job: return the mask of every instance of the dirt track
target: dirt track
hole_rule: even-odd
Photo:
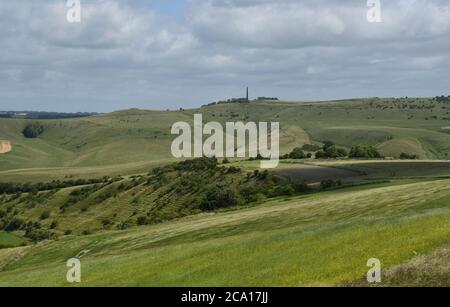
[[[8,152],[12,151],[12,147],[10,141],[0,140],[0,154],[8,153]]]

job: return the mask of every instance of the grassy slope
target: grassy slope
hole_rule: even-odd
[[[450,245],[450,210],[448,204],[450,193],[450,179],[390,186],[361,187],[269,202],[262,206],[235,211],[195,216],[172,222],[120,232],[112,232],[82,237],[70,237],[32,248],[24,258],[6,267],[6,271],[0,272],[0,285],[6,286],[21,285],[67,285],[65,261],[84,250],[90,250],[82,259],[83,285],[187,285],[192,286],[213,285],[330,285],[357,280],[367,272],[366,261],[370,258],[380,258],[385,269],[409,261],[416,254],[424,254]]]
[[[135,225],[139,217],[148,216],[152,222],[168,220],[200,212],[197,205],[208,189],[220,183],[235,190],[248,186],[254,186],[261,184],[253,179],[247,182],[246,174],[258,168],[259,161],[247,161],[232,163],[228,166],[237,166],[243,170],[238,174],[231,174],[200,172],[194,174],[188,173],[172,173],[164,178],[164,183],[156,180],[149,184],[145,183],[150,177],[145,175],[134,178],[125,178],[121,181],[101,186],[97,189],[92,186],[66,188],[56,191],[42,192],[35,196],[24,193],[18,199],[11,196],[5,197],[0,197],[0,211],[11,212],[10,217],[16,217],[26,221],[40,222],[43,229],[48,229],[53,222],[57,222],[57,226],[51,231],[61,235],[67,230],[71,230],[75,234],[79,235],[86,231],[98,231],[113,229],[125,222]],[[372,179],[396,179],[385,184],[392,185],[405,182],[404,177],[429,177],[450,175],[450,162],[407,162],[385,161],[376,162],[358,161],[347,161],[342,165],[329,167],[332,162],[313,162],[291,163],[284,160],[274,174],[287,177],[296,182],[306,181],[314,186],[326,179],[342,179],[344,183],[351,182],[368,182]],[[70,193],[85,188],[89,188],[85,197],[78,199],[75,203],[71,203]],[[48,212],[50,216],[44,220],[39,219],[44,212]],[[59,210],[63,204],[71,204],[63,211]],[[104,221],[108,221],[108,225],[104,225]],[[325,166],[315,166],[321,163]]]
[[[416,255],[449,246],[449,180],[437,181],[371,186],[335,191],[286,200],[273,201],[259,207],[215,214],[205,214],[150,227],[143,227],[121,232],[113,231],[85,237],[69,237],[39,246],[0,250],[0,274],[0,285],[65,285],[65,260],[88,248],[91,252],[83,258],[84,284],[128,285],[284,285],[340,284],[356,280],[366,272],[365,262],[372,257],[379,257],[387,268],[404,263]],[[345,147],[363,143],[377,145],[385,154],[394,156],[403,151],[417,154],[423,158],[446,158],[450,147],[450,135],[440,130],[449,123],[441,118],[447,114],[446,109],[397,109],[391,101],[376,101],[393,107],[369,108],[370,100],[312,104],[270,103],[255,103],[247,105],[222,105],[196,110],[173,112],[158,112],[130,110],[89,118],[43,121],[47,131],[38,139],[24,139],[20,133],[27,121],[0,119],[0,139],[11,140],[13,152],[0,155],[0,181],[43,181],[60,178],[92,178],[107,174],[129,174],[146,172],[153,167],[170,161],[170,126],[178,120],[191,121],[193,113],[202,112],[206,121],[279,121],[281,125],[281,147],[284,152],[306,143],[330,139]],[[368,173],[378,178],[449,176],[448,164],[408,164],[372,162],[321,162],[303,165],[281,164],[281,171],[294,169],[294,176],[303,178],[318,166],[333,166],[338,177],[345,172]],[[118,212],[117,223],[135,214],[136,206],[131,204],[136,195],[131,191],[82,212],[80,205],[70,208],[58,228],[78,231],[100,227],[102,219]],[[45,209],[51,212],[51,218],[41,222],[49,225],[68,193],[63,189],[46,203],[22,204],[23,217],[36,220]],[[145,205],[138,208],[138,214],[145,213]],[[325,176],[334,175],[325,168]],[[145,203],[149,196],[143,194]]]
[[[25,240],[12,234],[1,231],[0,232],[0,248],[15,247],[25,244]]]
[[[389,156],[397,156],[403,151],[416,154],[423,158],[446,158],[450,148],[450,135],[440,128],[448,126],[447,107],[436,104],[434,109],[402,109],[397,107],[402,103],[386,100],[349,100],[351,101],[307,104],[297,104],[281,102],[220,105],[194,110],[166,112],[131,110],[86,118],[42,121],[47,130],[40,138],[31,140],[23,138],[20,132],[27,122],[23,120],[0,119],[0,139],[12,141],[13,151],[6,154],[0,154],[0,181],[46,180],[70,176],[75,178],[84,177],[92,177],[96,174],[129,174],[146,171],[155,165],[171,161],[170,145],[173,138],[170,134],[171,125],[177,121],[192,121],[194,113],[202,113],[205,122],[212,121],[279,121],[281,125],[281,149],[283,153],[303,144],[330,139],[343,146],[348,147],[362,143],[377,145],[383,153]],[[430,105],[428,100],[420,101],[410,100],[409,104]],[[430,119],[434,116],[438,119]]]

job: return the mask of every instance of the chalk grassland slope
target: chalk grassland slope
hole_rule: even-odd
[[[45,128],[45,132],[39,137],[35,139],[27,139],[22,136],[21,131],[27,122],[22,120],[0,120],[0,134],[2,138],[8,138],[14,147],[14,151],[9,155],[1,155],[0,160],[0,170],[11,170],[35,168],[50,168],[50,174],[57,167],[95,167],[108,166],[113,171],[112,166],[125,169],[129,168],[133,170],[162,159],[168,160],[170,148],[170,129],[171,123],[184,118],[177,113],[134,111],[125,111],[118,113],[112,113],[105,116],[98,116],[78,119],[52,120],[41,121]]]
[[[206,214],[152,226],[80,237],[71,236],[30,248],[22,258],[4,267],[0,274],[0,285],[5,286],[55,285],[70,286],[66,281],[66,261],[83,251],[88,251],[82,258],[82,286],[97,285],[180,286],[255,286],[341,285],[361,279],[367,272],[366,262],[370,257],[382,260],[383,269],[389,269],[408,262],[417,255],[424,255],[450,247],[450,209],[448,203],[450,195],[450,179],[442,180],[381,187],[361,187],[272,201],[260,206],[236,211]],[[408,278],[397,283],[415,283]],[[15,253],[14,248],[3,254]],[[439,285],[448,285],[444,279]]]
[[[206,193],[217,186],[224,188],[231,189],[237,194],[240,188],[260,186],[265,183],[256,178],[247,178],[246,173],[229,173],[224,167],[207,170],[199,170],[187,172],[175,171],[162,172],[158,175],[137,176],[132,178],[116,178],[105,182],[61,189],[54,189],[34,194],[28,193],[0,196],[0,229],[16,230],[19,235],[24,235],[26,231],[25,225],[38,223],[40,227],[32,227],[36,230],[50,231],[54,235],[60,236],[69,230],[76,235],[114,229],[122,229],[145,224],[152,224],[203,212],[201,205]],[[239,199],[236,195],[236,202],[234,206],[245,205],[251,200]],[[13,221],[18,219],[23,222],[20,227],[9,227]],[[277,186],[268,184],[264,186],[268,192]]]
[[[2,154],[10,152],[12,149],[12,147],[9,141],[1,140],[0,141],[0,154]]]
[[[288,192],[281,192],[282,184],[306,182],[314,189],[310,192],[317,191],[322,180],[341,180],[344,185],[379,184],[393,185],[438,177],[450,177],[450,162],[405,162],[387,161],[373,162],[355,161],[340,165],[329,165],[325,162],[312,163],[308,162],[298,163],[283,161],[278,169],[274,171],[265,180],[255,177],[254,170],[258,169],[259,161],[244,161],[230,164],[225,168],[221,167],[214,170],[182,171],[169,171],[160,175],[148,174],[123,178],[117,177],[101,183],[43,191],[34,195],[30,193],[12,194],[0,196],[0,227],[6,227],[14,218],[29,223],[39,223],[39,230],[49,231],[59,236],[69,230],[75,235],[135,226],[144,224],[157,223],[203,212],[200,206],[207,192],[217,186],[229,188],[236,193],[237,202],[234,206],[261,205],[268,198],[293,195]],[[24,227],[15,227],[22,230],[16,234],[24,235]],[[234,167],[239,167],[239,172],[230,172]]]
[[[129,174],[148,171],[152,167],[172,161],[170,146],[174,137],[170,134],[171,125],[178,121],[192,122],[194,113],[203,113],[204,122],[217,121],[223,124],[228,121],[278,121],[281,126],[281,153],[287,153],[294,147],[309,143],[331,140],[340,145],[348,148],[358,144],[374,144],[387,156],[397,157],[403,151],[412,154],[416,154],[423,159],[447,159],[450,148],[450,134],[444,132],[441,128],[449,125],[448,106],[429,99],[392,100],[388,99],[367,99],[320,103],[255,102],[248,104],[228,104],[212,106],[194,110],[168,111],[153,111],[129,110],[85,118],[41,121],[46,131],[36,139],[25,139],[20,132],[29,121],[10,119],[0,119],[0,139],[9,140],[14,149],[6,155],[0,155],[0,181],[21,181],[24,177],[34,181],[39,177],[47,180],[61,178],[62,174],[76,178],[82,177],[86,178],[102,174]]]

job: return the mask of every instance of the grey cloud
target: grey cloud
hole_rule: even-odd
[[[445,1],[406,0],[382,1],[383,24],[369,24],[366,19],[366,0],[309,0],[300,2],[292,0],[190,0],[185,16],[178,19],[135,5],[135,1],[84,1],[82,24],[70,24],[65,20],[66,10],[63,0],[15,1],[0,0],[0,109],[42,109],[64,111],[100,110],[105,111],[128,107],[165,108],[189,107],[223,98],[242,95],[243,86],[250,85],[254,95],[273,96],[289,99],[327,99],[360,96],[423,96],[445,94],[449,77],[450,19],[449,4]]]

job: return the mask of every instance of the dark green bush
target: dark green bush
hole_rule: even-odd
[[[237,195],[232,189],[216,186],[208,190],[201,204],[200,208],[204,211],[211,211],[222,208],[232,207],[237,205],[239,201]]]
[[[322,189],[326,190],[327,189],[331,189],[342,186],[342,181],[340,180],[334,180],[328,179],[330,180],[323,180],[320,185]]]
[[[41,213],[40,218],[42,220],[48,219],[50,217],[50,213],[49,211],[45,211]]]
[[[303,150],[302,149],[297,147],[298,148],[294,148],[289,155],[289,158],[294,159],[305,159],[307,157]]]
[[[34,242],[36,243],[42,241],[54,238],[55,237],[54,234],[48,231],[31,227],[26,229],[25,237],[29,238],[30,239]]]
[[[349,157],[354,158],[381,158],[382,156],[374,146],[370,146],[357,145],[359,146],[352,147],[350,151]]]
[[[22,134],[27,138],[36,138],[44,132],[44,126],[39,123],[31,123],[33,124],[29,124],[23,129]]]
[[[142,225],[147,225],[148,223],[148,218],[145,216],[141,216],[137,218],[137,225],[144,226]]]
[[[413,154],[402,153],[401,152],[400,159],[405,160],[414,160],[418,159],[418,156]]]
[[[5,228],[6,231],[15,231],[21,229],[25,224],[26,223],[22,220],[18,218],[13,218],[13,219],[7,222]]]
[[[346,150],[342,148],[340,148],[336,146],[331,142],[330,141],[326,141],[324,147],[323,145],[323,149],[316,152],[316,159],[331,158],[333,159],[346,157],[348,154]]]

